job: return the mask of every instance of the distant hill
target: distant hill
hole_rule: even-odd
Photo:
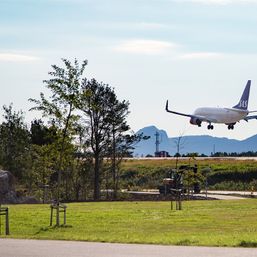
[[[196,152],[200,154],[210,155],[214,152],[225,152],[229,153],[234,152],[240,153],[241,152],[253,151],[257,151],[257,134],[244,140],[239,140],[224,138],[215,137],[204,135],[202,136],[182,136],[180,143],[180,153],[185,154],[189,153]],[[150,136],[150,138],[137,144],[134,152],[134,156],[145,156],[149,154],[154,155],[156,147],[155,144],[156,138],[155,134],[159,131],[160,145],[160,151],[166,151],[173,155],[177,152],[178,137],[169,138],[166,131],[159,129],[154,126],[149,126],[139,130],[137,133],[143,132],[145,136]]]

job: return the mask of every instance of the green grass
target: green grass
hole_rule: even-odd
[[[49,222],[50,210],[49,205],[9,205],[10,219],[10,229],[11,235],[8,237],[17,238],[51,239],[96,241],[101,242],[137,243],[158,244],[187,245],[218,246],[228,246],[257,247],[257,200],[253,199],[248,200],[228,201],[197,201],[183,202],[183,211],[170,210],[170,202],[109,202],[87,203],[76,203],[68,204],[67,213],[67,225],[59,227],[49,227]]]

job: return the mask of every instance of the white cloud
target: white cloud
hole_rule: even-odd
[[[165,41],[152,40],[140,39],[132,39],[123,42],[119,45],[114,48],[117,51],[121,52],[138,54],[153,55],[158,55],[163,54],[171,56],[174,58],[179,59],[189,60],[192,59],[215,59],[224,57],[224,54],[215,52],[184,52],[182,47],[179,45],[171,42]]]
[[[177,2],[190,2],[195,3],[208,4],[206,5],[211,4],[223,5],[232,4],[245,4],[252,3],[257,4],[257,0],[177,0]]]
[[[177,45],[166,41],[151,40],[135,39],[136,40],[131,40],[125,41],[116,47],[115,46],[115,50],[123,52],[141,54],[154,54],[152,55],[165,53],[168,51],[172,50],[177,47]]]
[[[19,54],[7,53],[0,53],[0,61],[17,62],[26,62],[39,60],[39,58],[34,56],[28,55]]]
[[[179,59],[214,59],[223,57],[223,55],[219,53],[209,52],[197,52],[193,53],[189,53],[185,54],[179,56]]]

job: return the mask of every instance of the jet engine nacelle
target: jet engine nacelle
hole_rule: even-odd
[[[201,120],[200,120],[197,118],[192,117],[190,120],[190,122],[191,124],[201,126]]]

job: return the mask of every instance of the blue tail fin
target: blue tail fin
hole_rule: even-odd
[[[234,108],[242,110],[247,110],[248,108],[248,102],[250,90],[251,82],[251,80],[248,80],[248,81],[245,88],[240,100],[238,104],[232,107]]]

